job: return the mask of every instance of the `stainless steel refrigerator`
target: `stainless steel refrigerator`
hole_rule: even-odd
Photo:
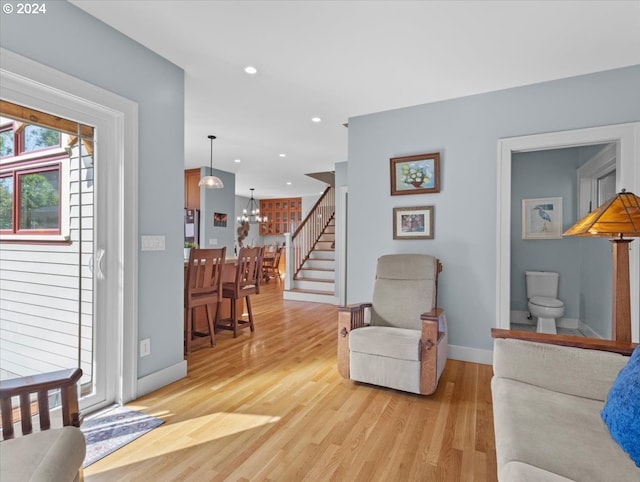
[[[200,211],[193,209],[184,209],[184,241],[197,243],[197,247],[201,247],[200,238]]]

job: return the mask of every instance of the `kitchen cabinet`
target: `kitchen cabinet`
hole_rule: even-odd
[[[302,219],[302,208],[301,197],[296,198],[285,198],[260,200],[260,214],[267,217],[267,222],[260,225],[260,236],[278,235],[282,235],[287,232],[295,232]]]
[[[200,189],[199,185],[200,177],[200,168],[196,168],[194,169],[189,169],[184,171],[185,195],[185,208],[200,210]]]

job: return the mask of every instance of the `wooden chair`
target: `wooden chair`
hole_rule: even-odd
[[[437,278],[443,267],[435,257],[422,254],[395,254],[382,256],[378,260],[372,302],[339,307],[338,336],[338,368],[343,377],[357,381],[424,395],[430,394],[435,391],[447,359],[447,328],[444,310],[437,308]]]
[[[267,283],[272,276],[279,282],[282,281],[280,272],[279,267],[281,257],[284,247],[280,247],[268,258],[263,259],[263,278]]]
[[[230,299],[230,318],[223,319],[216,322],[216,329],[232,330],[235,338],[239,329],[249,327],[252,332],[254,331],[254,324],[249,295],[259,294],[262,275],[262,269],[263,247],[255,247],[253,248],[241,248],[238,255],[234,282],[224,282],[222,285],[222,297]],[[243,298],[246,300],[248,320],[242,319],[242,313],[238,314],[237,309],[237,301]]]
[[[84,436],[80,429],[82,418],[79,410],[77,384],[82,375],[82,369],[77,368],[0,381],[0,403],[3,441],[0,445],[0,480],[83,480],[82,465],[86,451],[86,444]],[[49,394],[50,390],[60,390],[62,427],[52,428],[49,403]],[[19,412],[22,436],[15,437],[14,426]],[[32,410],[37,407],[39,430],[34,431],[32,421],[35,415]],[[12,406],[12,398],[19,399],[19,409]],[[36,401],[32,401],[32,396],[36,396]]]
[[[185,312],[184,333],[185,345],[184,350],[186,355],[191,354],[192,344],[196,337],[209,337],[211,347],[215,346],[215,321],[218,315],[219,304],[222,298],[222,271],[225,261],[226,247],[218,249],[191,249],[187,269],[185,284],[184,307]],[[208,328],[208,333],[196,331],[194,324],[194,309],[202,306],[206,308]],[[211,306],[215,304],[215,316],[211,311]]]

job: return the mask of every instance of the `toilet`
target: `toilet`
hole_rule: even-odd
[[[557,334],[556,323],[556,319],[561,318],[564,314],[564,303],[557,298],[558,292],[558,288],[559,274],[554,272],[538,271],[525,271],[526,283],[526,288],[528,303],[528,308],[532,316],[537,317],[537,325],[536,332]]]

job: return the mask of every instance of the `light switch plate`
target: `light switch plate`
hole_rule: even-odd
[[[214,238],[210,238],[209,240],[209,244],[212,246],[217,246],[218,242],[218,240]]]
[[[161,235],[156,235],[154,236],[141,236],[141,251],[165,251],[165,236]]]

